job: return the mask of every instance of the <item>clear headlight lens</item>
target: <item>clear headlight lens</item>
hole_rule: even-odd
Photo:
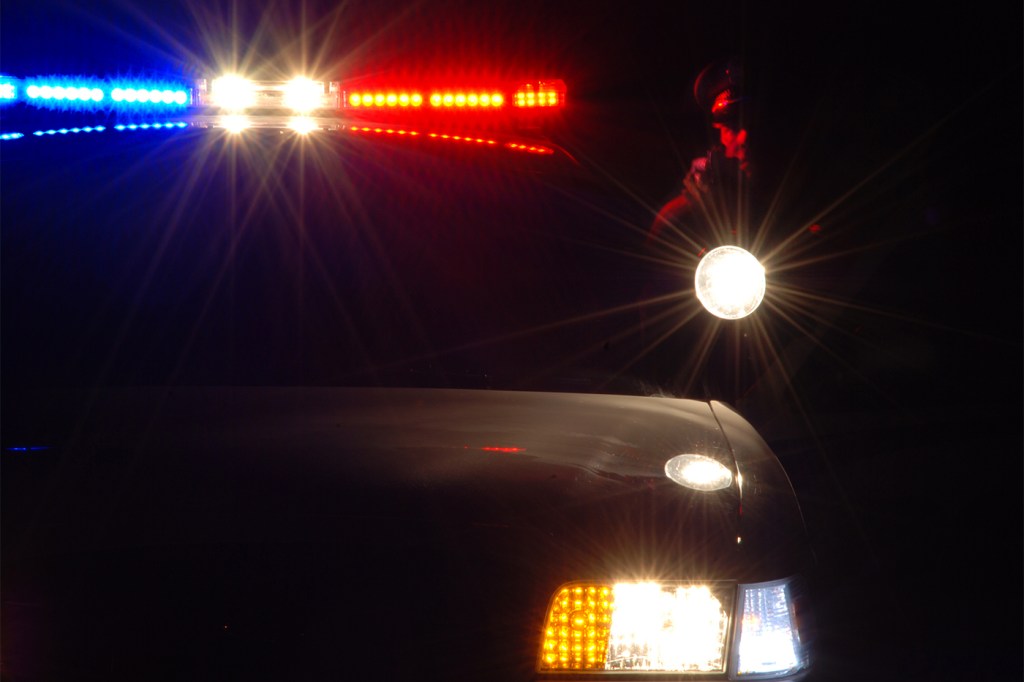
[[[779,674],[800,669],[805,666],[805,658],[795,616],[793,595],[788,580],[750,585],[740,585],[738,589],[739,612],[738,616],[737,639],[735,646],[735,669],[738,676],[752,676],[764,674]]]

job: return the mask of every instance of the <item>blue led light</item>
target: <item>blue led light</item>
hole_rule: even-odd
[[[25,101],[33,106],[60,109],[88,109],[95,108],[102,103],[105,98],[103,82],[93,79],[52,77],[50,78],[35,78],[26,80],[24,89]]]
[[[118,85],[110,91],[110,98],[118,105],[124,104],[137,105],[146,105],[158,107],[182,107],[187,105],[190,99],[189,92],[180,86],[163,84],[143,84],[139,86]]]
[[[57,76],[29,78],[24,81],[24,101],[33,106],[60,109],[104,108],[163,109],[177,109],[187,107],[191,102],[191,90],[183,84],[166,81],[105,81],[92,78]],[[0,102],[8,95],[12,99],[17,98],[17,88],[0,77]]]
[[[15,133],[4,133],[0,134],[0,141],[5,141],[19,139],[25,136],[23,133],[13,132]]]

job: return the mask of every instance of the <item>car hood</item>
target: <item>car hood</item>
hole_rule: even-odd
[[[317,657],[364,627],[431,634],[396,658],[384,641],[369,645],[358,667],[399,673],[428,660],[447,670],[443,653],[487,626],[515,642],[477,641],[473,653],[518,676],[529,672],[546,603],[559,585],[570,580],[667,579],[762,580],[786,576],[802,568],[793,548],[803,532],[791,491],[779,490],[778,464],[744,421],[720,404],[656,397],[476,390],[337,388],[293,389],[237,388],[199,389],[175,388],[53,394],[25,400],[5,429],[4,522],[7,598],[61,612],[61,629],[75,628],[81,614],[100,608],[112,615],[89,627],[121,629],[130,618],[159,619],[160,645],[143,636],[135,648],[188,647],[197,629],[216,638],[235,632],[252,662],[251,648],[267,638],[297,642],[305,637]],[[688,490],[665,477],[665,461],[677,454],[711,455],[732,470],[737,483],[722,491]],[[49,659],[85,667],[97,652],[49,639]],[[331,657],[314,669],[318,674],[342,664]],[[155,604],[152,590],[133,585],[164,585]],[[742,464],[753,461],[745,479]]]

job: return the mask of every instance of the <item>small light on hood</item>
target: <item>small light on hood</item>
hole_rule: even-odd
[[[685,487],[701,491],[713,491],[728,488],[732,482],[732,474],[730,470],[718,461],[707,456],[694,454],[683,454],[669,459],[665,465],[665,473],[671,480]]]

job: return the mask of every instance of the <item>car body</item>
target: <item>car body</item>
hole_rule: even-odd
[[[101,675],[119,679],[379,677],[389,679],[612,679],[672,664],[680,670],[650,673],[657,679],[796,679],[809,669],[812,611],[801,579],[812,566],[798,504],[780,463],[748,423],[722,403],[657,397],[468,389],[227,387],[223,388],[127,388],[88,394],[50,392],[22,405],[25,416],[5,428],[5,442],[49,444],[5,463],[5,630],[5,665],[15,680]],[[559,594],[596,587],[617,594],[603,661],[574,654],[571,643],[592,628],[571,622],[559,639]],[[624,620],[629,586],[688,599],[671,617],[647,605],[651,642],[674,635],[679,651],[637,645]],[[665,464],[680,455],[702,455],[722,464],[731,476],[716,490],[689,489],[668,477]],[[714,632],[692,631],[711,622],[696,594],[715,603]]]

